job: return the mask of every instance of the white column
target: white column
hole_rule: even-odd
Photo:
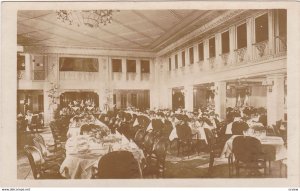
[[[253,58],[253,48],[256,48],[252,45],[255,41],[255,31],[254,22],[254,18],[249,18],[246,20],[247,36],[247,54],[245,56],[247,55],[248,56],[244,58],[246,59],[248,59],[252,60]]]
[[[268,33],[269,43],[268,41],[269,45],[269,50],[268,50],[270,54],[273,54],[275,51],[275,31],[274,33],[275,27],[274,16],[274,12],[273,10],[269,10],[268,13]]]
[[[273,75],[267,76],[267,79],[268,83],[272,83],[275,84],[271,87],[273,88],[268,87],[267,94],[267,111],[268,121],[268,125],[271,125],[277,123],[275,122],[284,118],[284,75],[282,74],[279,75]]]
[[[214,83],[215,95],[214,99],[215,103],[215,113],[219,115],[220,119],[225,119],[226,117],[226,82],[222,81],[220,82],[216,82]]]
[[[25,54],[25,74],[24,78],[27,80],[31,80],[31,73],[32,69],[31,64],[31,58],[30,54]]]
[[[221,33],[217,33],[215,36],[215,43],[216,53],[215,64],[215,68],[221,68],[223,66],[222,57],[221,59],[222,49],[222,44]]]
[[[208,70],[209,68],[209,60],[208,62],[209,54],[209,41],[210,40],[206,39],[203,41],[204,51],[204,59],[203,68],[204,70]]]
[[[228,59],[228,64],[231,64],[235,61],[233,61],[235,57],[235,53],[234,51],[236,48],[236,27],[234,26],[232,27],[230,27],[229,30],[229,43],[230,53]]]
[[[193,112],[193,86],[191,85],[186,86],[184,87],[185,99],[184,97],[185,101],[185,108],[188,112],[189,111]]]

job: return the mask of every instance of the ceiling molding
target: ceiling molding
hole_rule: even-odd
[[[176,51],[181,48],[183,44],[185,44],[193,39],[194,39],[202,35],[206,32],[218,27],[219,26],[223,25],[228,22],[232,19],[240,15],[246,11],[247,10],[230,10],[214,19],[210,22],[205,24],[201,27],[189,33],[183,37],[174,42],[175,43],[170,44],[165,48],[159,51],[158,50],[157,56],[162,56]]]
[[[152,52],[146,51],[131,50],[113,50],[93,48],[85,48],[87,47],[82,48],[76,47],[72,48],[68,47],[62,47],[42,46],[23,46],[23,52],[27,53],[40,54],[67,54],[71,55],[73,54],[80,55],[101,56],[113,56],[134,57],[154,58],[156,53]]]

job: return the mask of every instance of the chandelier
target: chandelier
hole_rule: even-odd
[[[112,15],[113,11],[111,10],[56,10],[57,20],[70,25],[75,25],[79,27],[82,26],[87,26],[91,28],[98,28],[102,26],[112,22]]]

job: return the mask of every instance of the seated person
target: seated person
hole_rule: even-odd
[[[248,130],[249,128],[248,124],[246,122],[242,121],[236,121],[232,123],[232,134],[235,135],[243,135],[243,132]]]
[[[232,120],[234,121],[229,122],[227,125],[226,129],[225,134],[230,135],[232,134],[232,124],[237,121],[240,121],[241,119],[241,117],[236,117]]]

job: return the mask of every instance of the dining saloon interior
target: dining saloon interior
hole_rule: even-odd
[[[287,53],[287,11],[283,9],[203,10],[169,10],[19,10],[17,17],[17,111],[17,179],[148,179],[167,178],[287,178]]]

